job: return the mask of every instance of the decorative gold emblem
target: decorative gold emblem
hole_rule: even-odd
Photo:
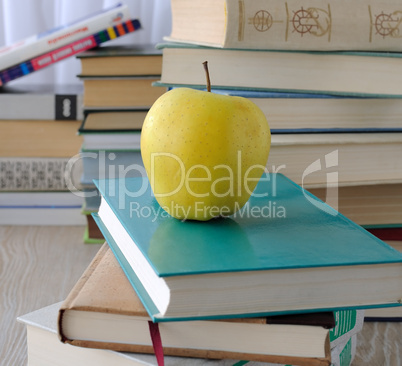
[[[372,16],[371,13],[371,9],[369,5],[369,12],[371,20],[370,37],[370,42],[372,39],[373,26],[375,30],[375,34],[377,34],[383,38],[389,37],[394,38],[401,38],[402,36],[401,28],[402,18],[402,11],[395,11],[391,13],[384,13],[383,10],[380,14]]]
[[[289,25],[292,29],[292,33],[299,33],[302,37],[307,34],[316,37],[322,37],[326,35],[328,36],[328,41],[330,41],[331,33],[331,27],[332,23],[330,7],[328,3],[328,10],[320,8],[316,8],[312,7],[305,9],[302,7],[296,11],[292,11],[292,16],[289,11],[287,3],[285,3],[286,7],[288,21],[288,25],[286,35],[286,40],[288,39]]]
[[[254,16],[252,19],[252,23],[257,31],[262,32],[264,32],[270,29],[273,23],[273,19],[271,14],[268,11],[264,10],[259,10]]]

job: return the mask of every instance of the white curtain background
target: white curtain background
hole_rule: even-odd
[[[161,42],[163,37],[170,34],[171,26],[170,0],[45,0],[0,0],[0,47],[11,44],[37,33],[75,20],[120,2],[128,5],[131,17],[140,19],[143,29],[105,43],[102,45],[137,44],[157,43]],[[77,77],[81,70],[79,60],[72,57],[9,83],[9,85],[16,85],[38,83],[73,84],[81,83]]]

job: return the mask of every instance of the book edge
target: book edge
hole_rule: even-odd
[[[77,297],[85,285],[88,280],[99,264],[101,260],[106,253],[108,248],[106,243],[101,246],[100,249],[81,276],[72,289],[60,307],[58,314],[57,323],[57,330],[58,336],[61,342],[65,343],[67,339],[64,334],[63,329],[63,316],[65,311],[69,310],[74,308],[74,302]]]

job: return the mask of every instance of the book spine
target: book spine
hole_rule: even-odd
[[[224,47],[231,48],[253,48],[287,50],[301,50],[324,51],[343,50],[402,51],[402,3],[398,0],[387,0],[379,2],[363,0],[356,0],[352,2],[345,0],[335,1],[309,0],[301,4],[298,0],[289,0],[279,3],[274,0],[227,0],[227,29]]]
[[[358,333],[362,329],[364,321],[364,310],[343,310],[334,312],[336,324],[335,327],[331,329],[329,333],[330,337],[331,349],[348,339],[353,335]]]
[[[65,311],[70,309],[74,310],[74,303],[77,298],[87,282],[90,278],[107,252],[108,248],[108,244],[103,244],[100,249],[97,255],[93,259],[88,266],[84,272],[84,275],[81,276],[72,289],[60,307],[58,314],[57,325],[57,333],[59,338],[62,343],[66,343],[68,340],[63,331],[63,316]]]
[[[356,353],[356,347],[357,339],[356,335],[351,336],[347,341],[339,345],[331,350],[331,362],[332,360],[331,366],[350,366],[352,363]]]
[[[330,366],[349,366],[351,365],[356,353],[356,341],[357,343],[356,334],[346,341],[331,349],[331,362]],[[264,366],[297,366],[295,365],[272,363],[264,363]],[[241,361],[231,366],[245,366],[249,365],[248,361]]]
[[[383,240],[397,241],[402,240],[402,227],[385,227],[383,228],[366,228],[367,232],[368,231],[380,239]]]
[[[107,28],[94,34],[79,40],[36,57],[4,70],[0,72],[0,85],[44,68],[72,56],[97,46],[102,43],[135,31],[141,28],[140,20],[134,19]]]
[[[78,90],[63,94],[57,94],[57,92],[33,93],[9,93],[5,92],[0,94],[0,119],[5,120],[70,120],[74,121],[83,119],[84,114],[83,109],[83,96]]]
[[[14,45],[0,49],[0,71],[7,68],[33,58],[36,56],[64,46],[85,37],[98,32],[112,25],[118,24],[129,19],[129,11],[127,5],[119,5],[96,14],[84,19],[62,27],[58,30],[51,30],[47,33],[38,35],[19,42]]]
[[[69,158],[6,158],[4,157],[0,159],[0,191],[42,191],[46,190],[61,191],[68,191],[65,179],[65,171]]]

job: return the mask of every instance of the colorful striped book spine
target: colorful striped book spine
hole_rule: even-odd
[[[66,24],[59,24],[54,28],[48,29],[40,33],[31,35],[12,44],[0,48],[0,70],[4,70],[11,67],[28,60],[79,40],[85,37],[98,33],[106,28],[126,21],[131,19],[128,6],[122,3],[118,3],[110,7],[104,8],[93,13],[75,20]]]
[[[97,46],[100,44],[113,39],[133,32],[141,28],[141,22],[137,19],[133,19],[107,28],[94,34],[73,42],[49,52],[16,65],[7,69],[0,71],[0,85],[1,85],[44,68],[57,62]]]

